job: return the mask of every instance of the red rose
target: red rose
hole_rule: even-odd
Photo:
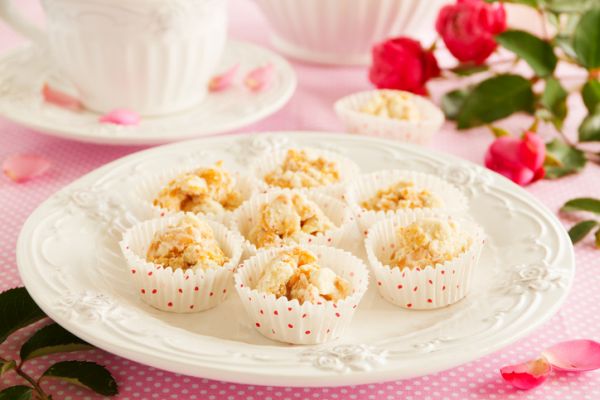
[[[510,179],[516,183],[523,186],[540,179],[544,177],[545,173],[543,166],[546,152],[544,142],[538,136],[531,132],[526,132],[522,138],[518,138],[509,136],[504,136],[496,139],[488,149],[485,158],[485,163],[486,167],[499,173]]]
[[[419,42],[405,37],[398,37],[375,45],[372,50],[372,64],[369,73],[369,80],[379,89],[398,89],[420,94],[427,94],[425,84],[430,79],[440,75],[440,70],[434,55],[431,51],[425,51]]]
[[[473,62],[477,64],[482,64],[497,47],[494,36],[506,30],[506,13],[502,4],[489,4],[481,0],[457,0],[457,4],[444,6],[439,13],[436,24],[436,30],[441,36],[447,48],[460,62]]]

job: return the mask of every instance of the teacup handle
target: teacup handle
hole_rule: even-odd
[[[15,7],[12,0],[0,0],[0,16],[17,32],[30,39],[35,43],[42,46],[46,40],[46,36],[43,30],[28,21]]]

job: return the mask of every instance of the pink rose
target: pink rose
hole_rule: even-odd
[[[482,0],[457,0],[456,4],[443,7],[439,13],[436,24],[436,28],[450,52],[461,62],[473,62],[477,64],[482,64],[497,47],[494,36],[506,30],[506,14],[502,3],[493,5],[486,3]]]
[[[434,55],[431,51],[424,50],[419,42],[405,37],[399,37],[379,43],[372,48],[372,64],[369,73],[369,80],[379,89],[394,89],[403,90],[419,94],[427,94],[425,85],[429,79],[439,76],[440,70]]]
[[[510,136],[504,136],[496,139],[489,147],[485,157],[485,163],[486,167],[505,176],[520,185],[524,186],[540,179],[544,177],[545,171],[543,167],[546,151],[544,142],[535,134],[531,132],[526,132],[522,138],[518,138]]]

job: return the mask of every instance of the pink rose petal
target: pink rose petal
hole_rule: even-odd
[[[244,82],[247,88],[254,92],[258,92],[263,90],[269,85],[273,78],[275,70],[272,62],[265,65],[252,70],[246,76]]]
[[[504,367],[500,369],[503,378],[515,387],[522,390],[528,390],[536,387],[542,384],[546,380],[552,369],[552,367],[545,358],[538,358],[540,359],[533,360],[523,363]]]
[[[543,351],[542,354],[555,369],[562,371],[567,371],[578,372],[594,370],[600,368],[600,343],[595,341],[582,339],[583,340],[574,340],[558,343]]]
[[[99,121],[102,123],[108,123],[127,126],[131,125],[135,125],[139,124],[140,120],[140,116],[136,112],[125,109],[116,109],[100,117]]]
[[[77,99],[67,94],[61,92],[52,88],[46,83],[42,90],[42,94],[46,102],[50,103],[63,108],[69,109],[73,111],[80,111],[84,108],[81,102]]]
[[[24,154],[15,154],[17,155],[12,155],[5,159],[2,164],[2,168],[5,175],[14,182],[21,183],[31,179],[42,175],[50,168],[51,164],[50,162],[41,156]]]
[[[209,83],[209,91],[214,92],[221,91],[226,89],[231,85],[236,74],[239,68],[239,64],[235,64],[235,65],[225,72],[219,75],[214,76]]]

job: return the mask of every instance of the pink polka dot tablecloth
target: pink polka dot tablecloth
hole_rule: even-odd
[[[577,338],[600,339],[600,250],[595,250],[592,241],[588,239],[576,247],[577,270],[574,285],[563,307],[551,320],[517,343],[481,359],[447,371],[415,379],[357,386],[333,388],[299,388],[252,386],[187,377],[149,367],[97,350],[83,354],[42,357],[31,362],[25,369],[37,377],[54,361],[61,359],[85,358],[105,365],[118,380],[120,392],[117,399],[255,399],[291,400],[300,399],[536,399],[600,399],[600,372],[553,375],[545,385],[528,392],[517,391],[500,379],[498,369],[505,365],[533,358],[545,347],[559,341]],[[0,290],[21,285],[16,265],[15,250],[18,233],[27,216],[47,197],[76,178],[110,161],[139,150],[143,147],[117,147],[82,144],[48,137],[0,119],[0,160],[14,153],[35,153],[43,155],[54,163],[51,171],[39,179],[18,185],[0,176]],[[241,131],[289,130],[320,130],[339,131],[343,128],[334,116],[332,105],[337,98],[352,92],[369,88],[365,68],[329,68],[293,63],[299,79],[298,89],[291,101],[278,113]],[[555,213],[567,199],[584,196],[600,197],[600,167],[589,165],[581,174],[556,181],[542,181],[526,188]],[[432,147],[480,163],[492,137],[482,129],[459,133],[448,123],[435,138]],[[247,0],[231,0],[231,36],[268,46],[268,29],[254,2]],[[88,391],[60,383],[49,382],[44,385],[55,399],[99,399]],[[14,335],[0,347],[0,357],[15,357],[21,342],[32,333],[32,329],[25,329]],[[0,50],[5,51],[22,42],[16,35],[0,22]],[[582,117],[582,104],[574,103],[567,131],[575,134],[577,121]],[[514,130],[527,128],[529,121],[515,116],[503,125]],[[0,379],[0,389],[20,382],[11,372]],[[18,2],[35,14],[40,12],[31,0]],[[443,84],[433,84],[431,88],[435,98],[447,88]],[[571,217],[560,216],[567,227],[576,221]]]

